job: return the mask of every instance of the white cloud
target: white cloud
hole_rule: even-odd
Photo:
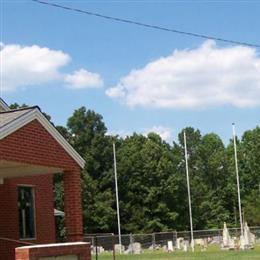
[[[158,134],[162,139],[162,140],[167,141],[169,142],[172,138],[172,129],[167,127],[161,126],[153,126],[152,128],[145,130],[144,135],[146,135],[146,137],[149,133],[153,132]]]
[[[81,88],[87,85],[87,80],[89,80],[90,84],[97,84],[97,79],[102,82],[101,77],[97,74],[89,72],[83,69],[78,70],[72,74],[64,74],[60,71],[64,66],[68,65],[71,60],[69,55],[59,50],[52,50],[48,48],[35,45],[31,46],[25,46],[14,44],[10,44],[6,45],[2,43],[0,45],[2,64],[2,75],[3,91],[13,91],[21,87],[26,87],[42,85],[50,82],[57,81],[63,84],[66,83],[71,83],[72,87],[77,88]]]
[[[75,71],[71,74],[66,75],[64,80],[67,84],[69,88],[77,89],[90,88],[96,88],[101,87],[103,86],[103,82],[99,74],[90,72],[84,69],[80,69],[80,70]]]
[[[123,88],[124,87],[118,86],[116,87],[114,87],[107,90],[106,93],[109,97],[116,98],[120,98],[124,99],[125,98],[125,94],[126,94]]]
[[[251,107],[260,105],[260,57],[254,48],[240,46],[236,46],[221,48],[217,47],[214,41],[206,41],[203,45],[196,49],[186,50],[175,50],[170,56],[160,58],[147,64],[144,68],[137,70],[133,70],[126,76],[120,79],[117,85],[107,90],[106,94],[110,97],[118,100],[122,103],[130,107],[134,107],[138,106],[145,107],[168,108],[191,108],[224,105],[232,105],[238,107]]]
[[[129,136],[130,136],[134,133],[133,132],[125,130],[111,130],[113,131],[108,131],[107,134],[108,135],[116,136],[117,135],[121,138],[125,139],[126,138]]]
[[[3,65],[3,86],[4,90],[8,91],[13,90],[20,86],[28,86],[44,84],[44,83],[55,80],[59,80],[61,77],[59,70],[60,68],[69,63],[70,59],[69,55],[66,54],[61,51],[51,50],[48,48],[43,48],[36,45],[31,46],[11,45],[3,45],[1,50]]]
[[[122,138],[126,138],[127,136],[131,136],[135,132],[143,135],[146,136],[150,133],[152,132],[157,134],[164,140],[168,142],[172,140],[172,132],[173,132],[171,128],[163,126],[152,126],[154,127],[144,129],[140,131],[132,131],[134,132],[123,130],[118,130],[110,131],[106,134],[111,135],[117,135],[121,137]]]

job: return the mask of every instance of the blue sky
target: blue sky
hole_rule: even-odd
[[[260,50],[216,42],[207,42],[201,39],[114,22],[41,5],[28,1],[2,1],[2,52],[3,76],[2,96],[7,103],[17,102],[40,106],[42,110],[51,115],[55,124],[65,125],[68,117],[72,115],[73,111],[83,105],[103,115],[109,133],[130,134],[134,131],[142,133],[152,130],[159,132],[169,141],[175,140],[179,131],[186,126],[198,127],[203,134],[215,132],[227,143],[232,134],[231,123],[236,122],[238,134],[259,124],[260,100]],[[260,2],[256,1],[49,1],[86,10],[181,30],[212,35],[224,38],[260,44]]]

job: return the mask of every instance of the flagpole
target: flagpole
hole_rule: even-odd
[[[192,214],[191,203],[190,188],[189,177],[188,160],[187,148],[186,139],[186,133],[184,129],[184,141],[185,155],[186,171],[187,185],[188,193],[189,209],[190,222],[191,238],[191,244],[192,250],[194,253],[194,246],[193,229]]]
[[[120,247],[120,255],[122,252],[121,235],[120,219],[119,204],[118,190],[117,177],[117,169],[116,158],[116,154],[115,143],[113,143],[113,148],[114,162],[114,166],[115,182],[116,199],[117,212],[118,228],[119,243]]]
[[[243,236],[243,226],[242,211],[241,206],[240,189],[239,177],[238,166],[237,153],[236,138],[235,125],[236,124],[232,123],[233,135],[234,149],[235,165],[236,176],[237,184],[238,201],[239,211],[240,220],[241,236]]]

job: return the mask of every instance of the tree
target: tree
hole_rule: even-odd
[[[255,129],[249,130],[244,133],[241,140],[241,148],[242,158],[240,162],[240,168],[241,190],[241,195],[242,203],[245,219],[250,225],[259,225],[260,221],[260,127],[256,127]]]
[[[72,136],[71,134],[66,127],[62,126],[56,126],[56,128],[61,135],[62,135],[70,144],[72,140]]]
[[[21,105],[19,105],[19,104],[15,102],[15,103],[10,104],[9,107],[10,109],[14,109],[25,108],[29,106],[24,103]]]
[[[183,129],[178,136],[179,140],[171,145],[162,140],[158,134],[151,133],[146,136],[135,133],[123,139],[117,136],[109,136],[102,116],[81,106],[68,120],[67,128],[58,126],[58,130],[74,147],[86,161],[86,165],[82,173],[82,187],[85,232],[112,232],[117,233],[117,226],[115,192],[112,142],[116,143],[118,174],[119,198],[122,233],[150,232],[172,230],[190,230],[184,152],[183,135],[184,129],[186,131],[190,179],[192,208],[194,229],[219,228],[224,221],[234,226],[238,223],[236,178],[235,174],[233,140],[226,148],[217,134],[212,133],[202,136],[199,130],[189,127]],[[241,140],[237,140],[239,168],[241,183],[241,190],[242,206],[249,224],[259,224],[259,205],[260,137],[260,132],[258,128],[245,132]],[[62,207],[60,186],[56,186],[58,203]]]
[[[122,232],[136,232],[144,229],[144,224],[146,221],[145,215],[147,210],[144,206],[143,203],[146,191],[145,182],[143,182],[143,160],[141,155],[141,151],[145,142],[146,142],[146,137],[134,133],[131,137],[127,137],[117,149],[118,182],[119,192],[120,207],[122,228]]]
[[[254,189],[256,190],[252,190],[243,200],[245,221],[247,221],[251,226],[255,226],[259,225],[260,221],[260,190]]]
[[[245,196],[253,190],[259,189],[260,179],[260,127],[256,127],[255,129],[246,131],[243,135],[242,137],[241,144],[241,153],[242,153],[240,162],[241,174],[241,185],[242,191]]]
[[[195,129],[191,127],[187,127],[180,132],[178,136],[179,140],[179,145],[175,143],[174,147],[180,154],[180,160],[177,171],[179,175],[180,181],[180,187],[181,191],[179,199],[180,199],[180,203],[178,211],[179,215],[179,220],[182,224],[184,229],[190,229],[189,217],[188,198],[187,191],[186,172],[185,168],[184,139],[184,130],[186,134],[187,145],[187,149],[189,168],[190,187],[191,193],[191,198],[193,221],[193,225],[194,229],[200,229],[203,223],[200,219],[201,215],[201,211],[199,205],[201,205],[203,198],[202,194],[205,194],[206,190],[206,187],[201,176],[199,166],[199,155],[198,151],[201,140],[201,135],[200,131]]]
[[[168,180],[172,173],[171,151],[169,145],[162,140],[160,136],[154,133],[151,133],[146,137],[142,135],[134,134],[123,141],[117,150],[118,178],[119,190],[120,208],[122,219],[122,232],[149,232],[173,229],[176,213],[173,208],[172,193],[175,197],[174,191],[169,185],[173,183]]]
[[[102,116],[91,110],[86,110],[85,106],[74,111],[73,115],[68,120],[67,125],[68,129],[67,133],[70,138],[70,142],[86,161],[86,165],[82,173],[82,187],[84,218],[84,227],[87,232],[111,232],[112,226],[116,226],[115,209],[115,201],[113,195],[113,173],[112,169],[113,163],[112,138],[106,135],[107,129],[103,121]]]
[[[202,137],[198,150],[199,157],[198,162],[198,166],[201,178],[200,177],[200,181],[204,183],[204,191],[201,195],[203,199],[199,207],[201,212],[200,218],[200,222],[204,224],[204,228],[218,228],[222,226],[223,222],[229,221],[229,213],[226,207],[225,200],[226,202],[226,187],[228,178],[227,165],[224,145],[219,137],[215,134],[211,133],[206,135]]]
[[[106,133],[107,129],[103,121],[102,116],[98,114],[91,110],[86,110],[85,106],[74,111],[73,115],[68,119],[67,126],[70,133],[73,137],[72,143],[77,149],[80,154],[84,155],[89,151],[89,147],[93,146],[93,142],[95,138],[104,137]]]
[[[234,147],[233,143],[233,139],[231,139],[227,147],[226,146],[227,166],[227,181],[225,193],[226,197],[225,202],[226,200],[226,207],[228,210],[230,216],[229,221],[228,221],[230,225],[235,227],[240,225],[239,224],[239,219],[238,204],[237,185],[235,168]],[[238,139],[235,141],[237,142],[238,162],[241,162],[240,143]],[[240,168],[239,171],[240,173]]]

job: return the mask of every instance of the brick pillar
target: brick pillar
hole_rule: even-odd
[[[83,240],[83,233],[82,210],[81,190],[80,177],[80,170],[76,170],[74,171],[70,171],[64,172],[63,176],[64,186],[64,198],[65,220],[65,224],[67,233],[67,237],[68,241],[72,242],[81,241]]]

